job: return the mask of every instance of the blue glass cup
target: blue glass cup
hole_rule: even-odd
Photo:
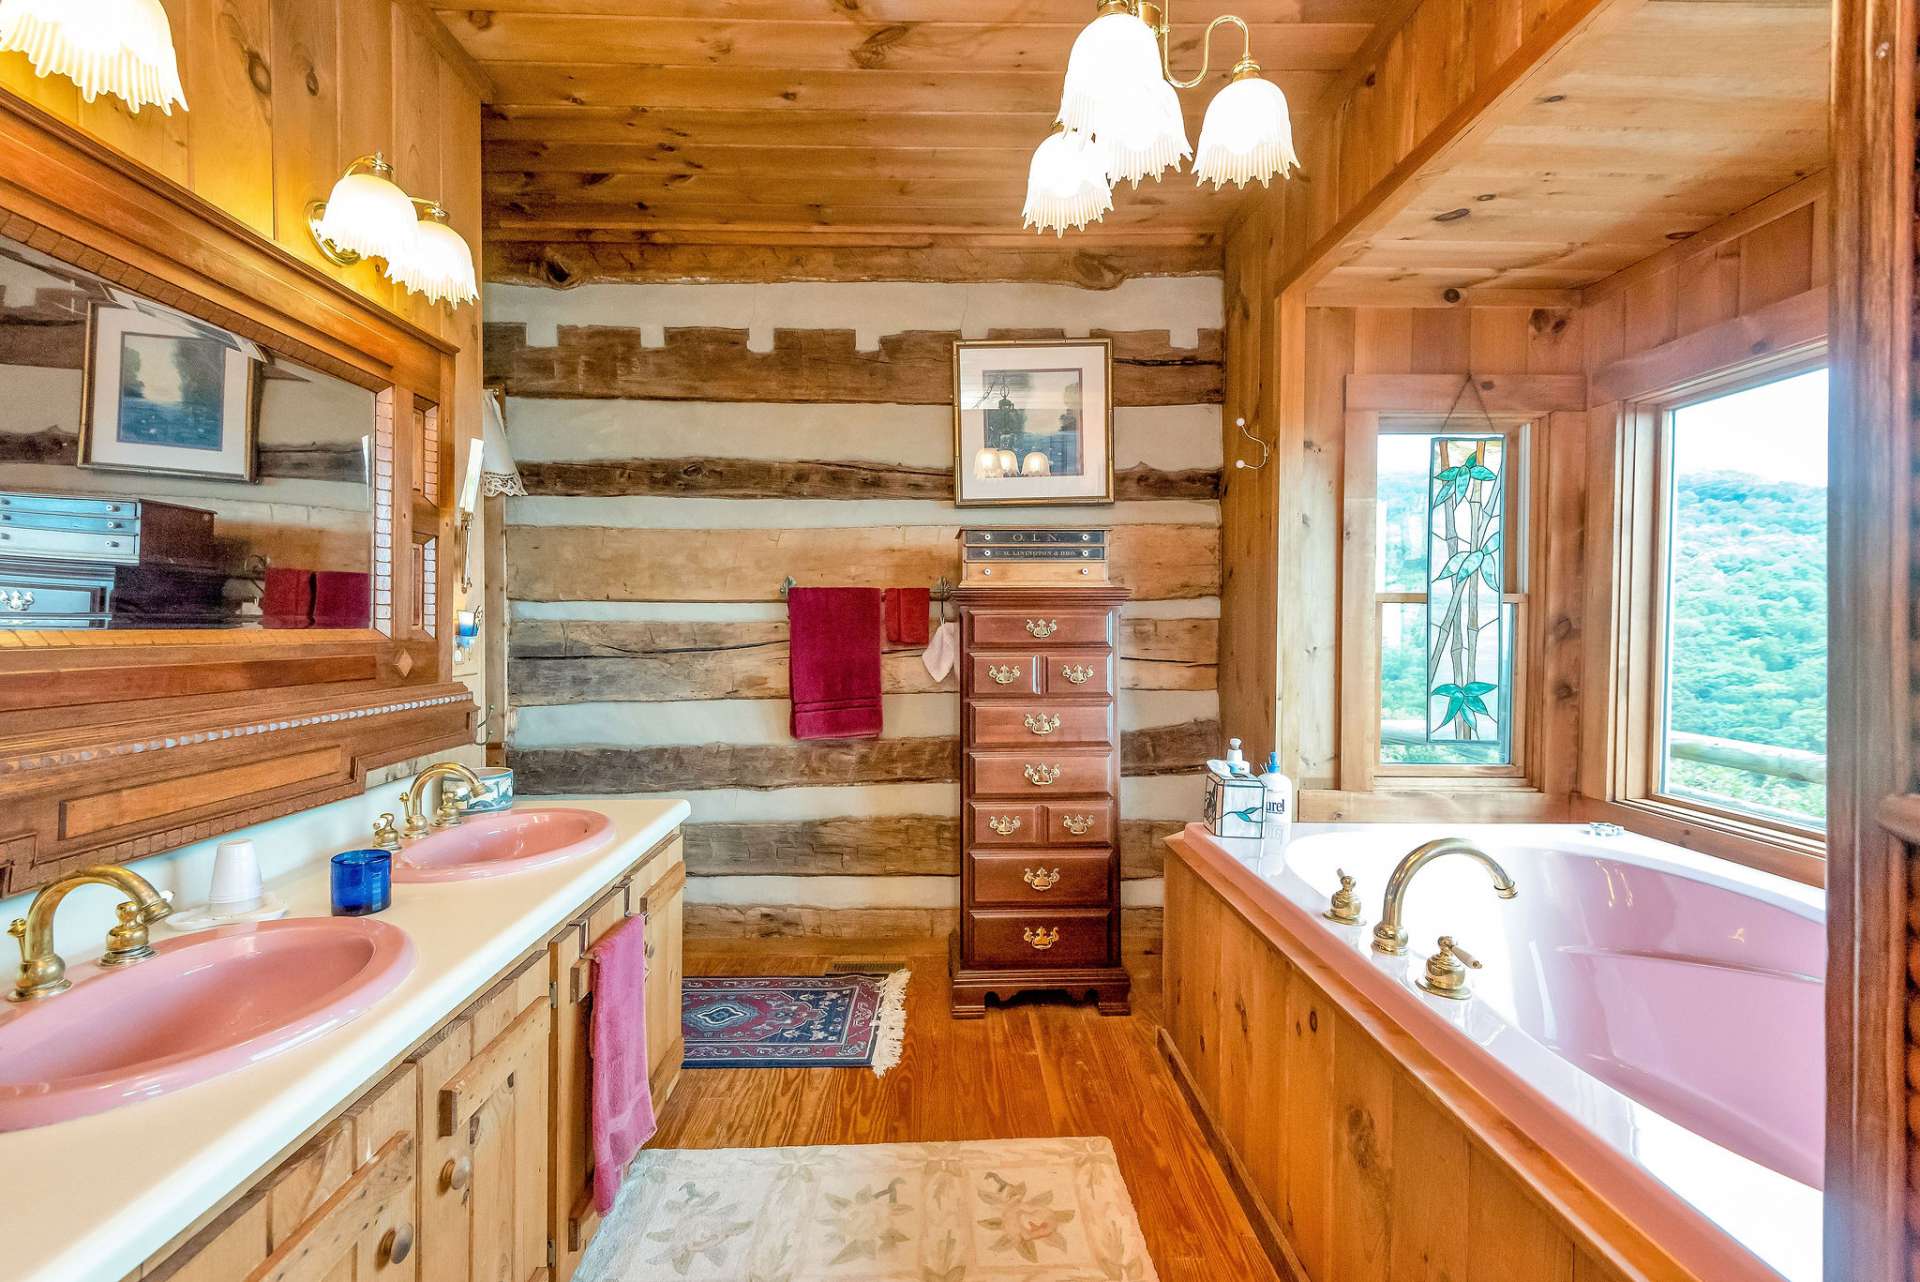
[[[358,849],[335,854],[331,861],[332,914],[342,916],[359,916],[379,913],[389,907],[391,902],[391,854],[381,849]]]

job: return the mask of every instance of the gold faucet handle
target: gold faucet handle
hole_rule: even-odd
[[[1337,870],[1341,887],[1332,895],[1329,907],[1323,915],[1328,919],[1343,925],[1357,925],[1361,918],[1361,902],[1356,890],[1357,880],[1343,870]]]
[[[1464,1001],[1470,994],[1467,969],[1482,969],[1482,963],[1458,947],[1452,936],[1440,936],[1437,942],[1439,950],[1427,959],[1424,974],[1417,982],[1420,988],[1431,995]]]
[[[98,965],[110,967],[130,964],[156,955],[150,943],[147,924],[171,911],[170,906],[162,902],[154,906],[167,910],[154,915],[153,908],[144,909],[133,901],[123,901],[117,907],[118,924],[108,931],[106,951],[98,961]]]
[[[1458,946],[1451,936],[1440,936],[1437,941],[1439,952],[1436,956],[1440,958],[1452,957],[1457,959],[1471,969],[1483,969],[1483,964],[1470,954]]]
[[[456,791],[450,780],[442,785],[439,803],[434,820],[434,826],[442,828],[459,825],[466,809],[466,801],[464,790]]]
[[[394,813],[382,812],[373,826],[373,839],[376,847],[390,851],[398,851],[401,846],[401,834],[396,826]]]
[[[23,967],[27,961],[25,937],[27,930],[27,922],[25,918],[15,918],[10,923],[7,933],[14,938],[20,949],[22,958]]]

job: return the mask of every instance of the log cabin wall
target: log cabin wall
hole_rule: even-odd
[[[325,197],[351,160],[378,151],[394,161],[398,183],[412,195],[441,200],[452,224],[481,257],[481,104],[490,87],[484,75],[425,8],[409,0],[165,0],[189,109],[132,113],[111,94],[83,103],[73,82],[62,77],[38,78],[24,54],[0,52],[0,90],[15,93],[207,201],[282,249],[343,281],[363,296],[457,347],[451,404],[440,407],[439,429],[456,433],[455,459],[465,458],[465,441],[479,437],[481,406],[481,306],[437,306],[394,285],[370,262],[346,270],[325,262],[309,234],[306,206]],[[481,648],[454,671],[485,707]]]
[[[508,502],[510,760],[525,794],[577,791],[690,797],[688,929],[696,933],[944,934],[957,920],[958,701],[954,679],[932,682],[916,649],[885,654],[884,736],[874,741],[796,743],[788,737],[787,631],[781,583],[925,586],[956,577],[961,523],[1113,526],[1115,578],[1135,591],[1122,623],[1123,838],[1130,947],[1157,940],[1161,838],[1199,810],[1199,766],[1224,738],[1215,684],[1219,591],[1221,288],[1218,275],[1128,279],[1108,289],[1013,283],[600,284],[565,290],[498,284],[489,287],[488,375],[506,389],[508,430],[530,495]],[[957,337],[1057,337],[1090,333],[1114,339],[1116,505],[962,510],[952,505],[952,341]]]

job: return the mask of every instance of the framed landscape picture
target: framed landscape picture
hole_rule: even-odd
[[[96,303],[90,308],[80,452],[83,467],[251,481],[254,475],[259,363],[253,354],[221,331],[158,309]]]
[[[1112,454],[1111,342],[1102,339],[1049,341],[958,341],[954,349],[955,500],[958,506],[1076,504],[1108,504],[1114,501]]]

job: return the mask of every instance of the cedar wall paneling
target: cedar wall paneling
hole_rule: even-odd
[[[456,346],[452,402],[441,414],[462,441],[479,436],[481,405],[480,306],[438,307],[393,286],[368,263],[346,270],[324,263],[307,230],[306,203],[325,197],[349,160],[378,150],[396,161],[398,182],[411,194],[444,202],[452,225],[480,253],[480,81],[467,64],[456,65],[433,37],[426,10],[398,0],[163,0],[171,24],[188,108],[167,116],[150,107],[134,115],[110,95],[83,103],[71,80],[35,76],[24,54],[0,53],[0,84],[200,196],[290,253],[342,279],[358,292]],[[478,689],[479,648],[456,675]]]
[[[878,741],[796,743],[788,737],[787,630],[781,583],[927,586],[958,577],[957,529],[967,523],[1113,526],[1115,577],[1135,589],[1120,635],[1123,735],[1122,843],[1132,950],[1157,941],[1161,839],[1199,811],[1199,768],[1224,737],[1217,694],[1222,365],[1219,277],[1131,279],[1105,289],[1030,284],[844,283],[597,285],[568,290],[490,286],[487,373],[507,388],[508,431],[530,493],[507,503],[510,716],[506,745],[524,793],[587,791],[688,797],[689,928],[714,933],[871,935],[948,931],[957,918],[958,699],[954,677],[934,682],[913,648],[884,654],[885,730]],[[971,337],[1113,336],[1118,504],[1108,508],[957,509],[952,502],[952,342],[963,329]]]

